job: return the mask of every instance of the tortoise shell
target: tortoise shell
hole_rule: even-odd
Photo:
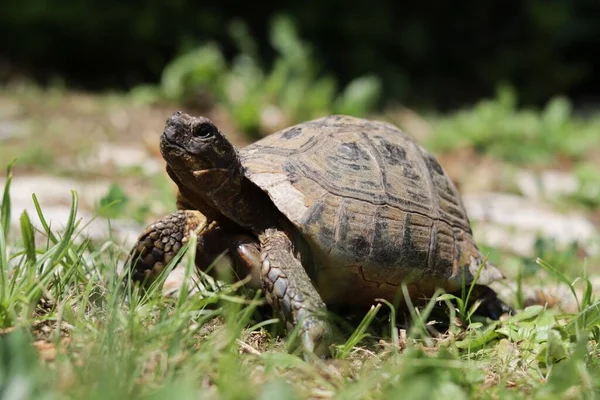
[[[295,226],[311,248],[315,272],[313,276],[325,303],[366,303],[377,297],[394,299],[402,282],[406,283],[411,295],[431,295],[437,286],[452,291],[473,280],[483,260],[472,236],[470,224],[457,189],[435,158],[405,133],[390,124],[345,116],[331,116],[296,125],[266,137],[241,150],[240,157],[247,177],[267,193],[275,205]],[[478,282],[485,285],[502,278],[502,274],[487,262],[482,269]]]

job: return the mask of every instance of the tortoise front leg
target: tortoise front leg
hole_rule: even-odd
[[[147,287],[156,280],[165,267],[175,256],[188,240],[192,232],[199,233],[207,226],[207,218],[197,211],[189,210],[181,210],[164,217],[148,226],[145,231],[139,238],[130,253],[128,259],[131,271],[130,277],[133,282],[138,282]]]
[[[298,325],[302,345],[305,351],[322,356],[327,356],[332,332],[329,324],[326,320],[326,307],[319,294],[313,285],[306,271],[299,260],[294,256],[292,243],[289,238],[284,232],[273,229],[268,229],[259,237],[261,244],[261,275],[262,286],[267,300],[283,319],[290,330]]]
[[[229,271],[215,270],[210,271],[214,277],[222,278],[226,274],[233,273],[232,280],[244,279],[248,274],[252,276],[249,286],[258,287],[260,264],[260,253],[258,241],[254,238],[245,234],[225,232],[219,225],[214,224],[207,228],[207,218],[201,213],[194,210],[181,210],[164,217],[148,226],[145,231],[139,238],[129,255],[131,274],[131,280],[147,287],[158,278],[166,266],[177,254],[180,249],[187,243],[192,232],[198,235],[195,264],[199,269],[206,270],[221,254],[228,253],[230,263],[224,267]]]

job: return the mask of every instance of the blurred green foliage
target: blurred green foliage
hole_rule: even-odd
[[[564,97],[553,97],[542,110],[518,109],[516,92],[508,87],[501,87],[494,99],[482,100],[472,108],[459,111],[433,121],[434,131],[426,146],[438,151],[446,151],[462,147],[471,147],[483,154],[491,155],[503,160],[517,164],[531,164],[546,165],[558,162],[561,157],[577,161],[582,159],[589,150],[600,147],[600,118],[584,119],[573,115],[571,103]]]
[[[572,194],[572,200],[587,207],[592,210],[600,209],[600,171],[597,166],[590,162],[585,162],[575,167],[575,174],[579,181],[579,187],[576,193]]]
[[[96,207],[96,214],[101,217],[114,219],[121,218],[128,218],[138,222],[144,222],[151,210],[149,203],[147,202],[132,201],[127,194],[121,185],[114,183],[110,185],[107,193],[100,199]],[[173,200],[169,203],[172,204]]]
[[[381,86],[379,79],[373,76],[363,76],[352,80],[339,94],[337,82],[332,76],[320,74],[320,67],[313,54],[311,46],[301,40],[291,20],[283,15],[274,19],[271,27],[270,42],[277,54],[271,69],[263,64],[257,52],[258,46],[249,33],[245,24],[238,20],[229,25],[229,33],[235,40],[240,51],[229,64],[216,43],[209,43],[185,53],[168,64],[163,72],[159,87],[143,86],[133,90],[134,97],[145,101],[163,98],[185,103],[194,103],[200,106],[209,106],[216,102],[224,106],[240,130],[250,133],[259,133],[263,119],[271,119],[281,128],[290,124],[332,113],[337,113],[364,116],[376,106],[380,98]],[[270,133],[272,126],[266,126],[263,133]]]
[[[109,188],[108,193],[99,200],[99,204],[98,213],[101,216],[113,218],[123,214],[125,211],[130,200],[121,186],[117,184],[112,184]]]
[[[218,43],[226,60],[237,57],[236,43],[239,39],[230,36],[226,28],[234,18],[243,19],[254,42],[253,57],[271,68],[282,55],[271,48],[269,23],[274,16],[282,13],[292,16],[301,36],[312,45],[314,58],[344,85],[358,76],[374,75],[383,79],[385,96],[413,105],[455,107],[493,93],[499,81],[508,81],[516,87],[523,102],[541,104],[557,93],[585,96],[600,92],[600,77],[593,73],[600,68],[600,55],[597,51],[600,40],[600,3],[596,0],[536,0],[443,2],[434,7],[425,2],[309,1],[256,2],[250,7],[237,1],[197,2],[190,0],[137,2],[78,0],[55,2],[44,0],[4,0],[0,5],[0,35],[5,39],[0,54],[5,78],[18,73],[31,73],[42,79],[60,76],[70,85],[81,85],[87,88],[127,87],[157,82],[165,66],[177,56],[205,43]]]

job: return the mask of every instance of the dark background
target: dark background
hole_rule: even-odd
[[[454,108],[492,94],[499,83],[507,83],[516,87],[522,104],[542,104],[555,94],[566,94],[577,104],[597,101],[600,88],[600,43],[600,0],[522,0],[441,2],[348,0],[342,1],[260,1],[254,2],[177,0],[173,1],[73,0],[2,0],[0,7],[0,78],[4,81],[23,76],[34,79],[43,84],[60,77],[69,87],[92,90],[129,89],[139,84],[156,82],[166,64],[184,50],[215,39],[229,57],[237,51],[225,27],[235,17],[247,23],[252,35],[259,44],[260,57],[267,65],[276,55],[268,43],[269,23],[275,14],[287,14],[293,19],[302,39],[311,43],[316,57],[328,73],[332,73],[343,83],[367,72],[382,78],[385,96],[412,105],[431,105],[441,109]]]

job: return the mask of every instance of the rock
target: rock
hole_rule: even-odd
[[[394,101],[386,108],[386,113],[380,118],[375,118],[383,121],[387,119],[393,124],[396,125],[406,132],[418,142],[423,143],[431,138],[434,132],[434,129],[430,121],[412,109],[408,108],[401,104]]]
[[[127,168],[140,167],[145,174],[150,175],[158,173],[163,170],[162,164],[156,159],[150,156],[145,149],[141,147],[118,145],[110,143],[101,143],[98,147],[95,155],[91,156],[86,155],[86,159],[78,161],[83,169],[90,170],[96,169],[100,166],[104,166],[108,165],[123,169]]]
[[[22,121],[6,120],[0,120],[0,141],[5,140],[28,136],[29,128],[28,124]]]
[[[185,284],[190,295],[200,292],[209,294],[215,291],[216,288],[220,287],[224,284],[205,274],[201,274],[195,267],[191,272],[190,279],[186,281],[185,276],[185,258],[172,270],[165,280],[162,290],[163,296],[175,297],[179,296]],[[232,270],[232,260],[228,255],[224,255],[214,260],[213,270],[221,269],[228,270]]]
[[[558,198],[575,194],[578,190],[580,185],[579,180],[571,173],[555,170],[546,170],[538,173],[527,170],[521,170],[516,175],[516,183],[521,193],[526,197],[537,200],[542,199],[554,200]]]
[[[519,196],[500,193],[486,192],[488,193],[469,193],[462,196],[469,218],[477,224],[474,229],[477,240],[489,246],[504,249],[523,256],[532,256],[535,242],[538,237],[554,241],[558,248],[564,248],[573,243],[577,243],[590,255],[598,254],[600,247],[598,233],[592,224],[581,214],[574,212],[562,214],[554,210],[546,204]]]
[[[125,131],[129,128],[131,124],[131,119],[130,121],[129,115],[126,111],[122,109],[118,109],[110,113],[108,117],[109,120],[115,128],[119,131]]]
[[[521,288],[521,293],[523,297],[525,307],[533,305],[540,305],[545,307],[558,309],[563,312],[571,313],[575,313],[579,312],[579,308],[578,299],[580,302],[584,295],[583,291],[584,287],[582,283],[575,286],[574,290],[577,295],[577,300],[573,295],[571,289],[563,283],[547,283],[534,285],[530,284],[524,284]],[[495,290],[499,297],[512,304],[518,289],[517,284],[512,281],[505,281],[501,283],[497,282],[489,285]],[[591,286],[592,292],[596,297],[600,292],[600,277],[592,275],[589,279]],[[546,283],[546,278],[542,280]]]
[[[20,228],[19,216],[26,210],[33,225],[41,230],[41,225],[32,198],[34,192],[40,204],[44,217],[56,232],[63,230],[68,220],[71,202],[71,189],[77,192],[80,206],[77,212],[77,218],[81,220],[79,227],[81,235],[101,240],[110,236],[115,240],[127,246],[131,246],[142,231],[143,227],[131,221],[113,220],[109,221],[103,218],[95,217],[85,209],[93,209],[100,199],[107,193],[110,183],[109,181],[95,180],[91,182],[83,182],[50,176],[13,176],[10,193],[11,201],[11,224],[17,233]],[[5,179],[0,179],[0,187],[4,187]]]
[[[76,219],[79,223],[76,235],[80,238],[88,237],[97,240],[103,240],[110,239],[125,248],[128,248],[132,246],[143,229],[141,225],[129,221],[121,220],[108,220],[104,218],[96,217],[85,211],[79,210],[76,215]],[[47,206],[42,208],[43,215],[53,232],[63,232],[68,221],[70,210],[69,206],[62,206]],[[13,206],[11,218],[12,234],[19,234],[20,228],[20,218],[24,210],[27,211],[32,224],[38,231],[43,231],[41,223],[32,203],[30,207],[17,207]]]
[[[451,179],[458,186],[460,193],[475,192],[504,191],[515,187],[514,181],[515,169],[511,166],[504,163],[488,155],[481,154],[469,147],[465,147],[448,152],[443,152],[436,155],[437,159]]]
[[[169,274],[166,278],[162,290],[163,297],[178,297],[184,284],[187,284],[188,293],[193,294],[198,291],[198,287],[196,283],[198,280],[198,274],[194,269],[189,281],[185,281],[185,269],[184,262],[180,262]]]
[[[67,205],[71,204],[71,189],[77,192],[80,203],[89,207],[94,207],[103,196],[107,193],[110,186],[110,180],[105,180],[95,179],[89,182],[82,182],[71,179],[58,177],[47,175],[15,175],[12,180],[11,188],[10,192],[13,205],[13,208],[21,204],[32,204],[32,194],[35,193],[42,207],[56,205],[60,204]],[[4,187],[5,179],[0,179],[0,187]]]
[[[63,232],[69,218],[71,201],[71,189],[77,192],[80,205],[76,217],[79,222],[75,240],[77,242],[87,237],[100,241],[110,239],[126,251],[130,249],[145,228],[139,224],[130,220],[113,219],[109,220],[100,217],[96,217],[86,209],[93,209],[98,202],[107,192],[110,185],[110,181],[98,180],[91,182],[81,182],[69,179],[50,176],[13,176],[10,193],[11,201],[11,236],[20,235],[20,218],[23,211],[27,211],[32,224],[39,232],[43,231],[42,225],[37,214],[32,198],[32,193],[36,194],[40,204],[44,218],[50,226],[53,232],[58,233]],[[184,283],[185,271],[184,266],[180,265],[174,269],[167,278],[163,290],[164,295],[177,295]],[[188,288],[192,293],[196,291],[198,278],[194,271],[193,279],[188,282]],[[118,261],[117,273],[122,274],[124,259]],[[4,188],[5,180],[0,178],[0,188]],[[44,236],[40,234],[40,241],[45,242]]]

